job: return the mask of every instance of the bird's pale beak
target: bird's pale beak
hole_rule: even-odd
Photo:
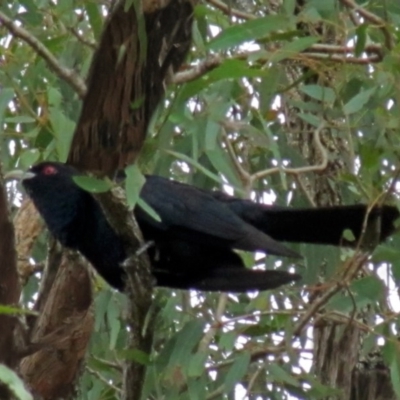
[[[14,170],[5,174],[4,177],[5,180],[17,180],[21,181],[25,180],[30,179],[36,176],[36,174],[32,172],[28,171],[18,170]]]

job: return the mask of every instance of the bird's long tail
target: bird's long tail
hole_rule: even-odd
[[[241,217],[277,241],[296,242],[318,244],[343,245],[356,245],[363,233],[368,237],[367,241],[381,242],[395,231],[394,221],[400,216],[397,207],[385,205],[373,208],[369,213],[366,221],[367,206],[363,205],[338,206],[318,208],[301,209],[258,205],[249,202],[240,209]],[[354,239],[344,238],[343,234],[345,230],[351,230]]]
[[[200,279],[194,279],[190,274],[186,275],[178,275],[162,270],[153,271],[158,286],[187,290],[188,288],[198,290],[228,292],[244,292],[257,290],[259,291],[273,289],[283,285],[300,279],[301,275],[289,273],[285,271],[269,270],[254,270],[242,268],[219,268],[221,269],[209,270],[206,275]]]

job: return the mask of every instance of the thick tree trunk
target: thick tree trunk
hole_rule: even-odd
[[[0,278],[0,305],[17,306],[21,291],[17,269],[17,262],[13,224],[10,218],[6,194],[6,189],[1,169],[0,170]],[[0,363],[4,364],[12,369],[16,366],[18,359],[17,351],[14,333],[17,323],[17,317],[3,314],[0,314]],[[4,386],[0,384],[0,398],[6,400],[10,397],[8,389]]]
[[[20,372],[35,394],[39,394],[41,398],[51,400],[63,398],[69,398],[74,394],[76,380],[79,375],[82,362],[84,358],[93,327],[94,321],[92,306],[92,296],[91,279],[87,266],[78,255],[65,251],[61,257],[54,280],[49,291],[43,291],[38,301],[39,307],[39,316],[35,322],[30,333],[31,343],[40,350],[22,360],[20,367]],[[59,255],[53,253],[56,260],[58,265]],[[50,255],[49,263],[53,262]]]

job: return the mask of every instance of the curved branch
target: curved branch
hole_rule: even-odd
[[[222,128],[223,138],[224,142],[225,142],[228,154],[234,165],[238,174],[239,174],[241,180],[247,189],[246,192],[250,192],[249,186],[251,183],[251,175],[246,170],[240,162],[237,157],[236,153],[228,136],[224,128]]]
[[[173,76],[170,82],[176,84],[180,84],[192,81],[202,76],[208,72],[219,66],[224,60],[221,56],[217,55],[211,55],[204,60],[200,62],[192,68],[186,70],[178,73]]]
[[[334,62],[354,64],[367,64],[379,62],[383,58],[381,45],[371,44],[365,47],[364,52],[370,55],[367,57],[357,57],[351,56],[355,50],[355,46],[343,46],[324,44],[315,44],[306,49],[301,53],[295,54],[292,56],[298,58],[305,56],[310,59],[327,60]],[[221,65],[228,57],[225,58],[218,54],[212,54],[187,70],[176,73],[172,78],[170,83],[181,84],[192,81],[199,78],[209,72]],[[230,59],[247,60],[255,52],[241,52],[228,58]],[[265,64],[269,62],[269,58],[259,58],[258,62]],[[278,48],[275,52],[279,52]]]
[[[319,164],[308,166],[295,168],[275,167],[271,168],[261,171],[257,172],[251,176],[252,180],[261,179],[267,176],[272,174],[281,172],[292,175],[297,175],[310,172],[322,172],[327,168],[328,164],[328,153],[322,143],[320,138],[320,134],[322,130],[325,126],[325,122],[322,122],[319,126],[314,133],[314,139],[316,146],[319,151],[321,155],[321,161]]]
[[[214,315],[215,322],[204,335],[199,344],[198,349],[199,352],[205,352],[208,348],[211,342],[220,328],[222,327],[222,318],[227,306],[228,298],[227,293],[222,293],[219,297],[217,308]]]
[[[82,78],[73,70],[62,66],[54,56],[45,46],[45,45],[29,32],[23,28],[16,25],[13,20],[0,11],[0,21],[3,26],[5,26],[11,35],[19,38],[31,47],[38,55],[44,59],[50,69],[52,69],[57,76],[65,81],[77,92],[81,99],[83,99],[86,93],[86,86]]]

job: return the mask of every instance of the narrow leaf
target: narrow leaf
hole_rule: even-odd
[[[95,193],[101,193],[109,191],[112,187],[112,185],[110,181],[98,179],[93,177],[85,176],[74,176],[73,179],[76,184],[83,189],[90,192]]]
[[[146,202],[142,199],[140,197],[137,201],[137,205],[141,208],[155,220],[155,221],[160,222],[161,222],[161,218],[157,212]]]
[[[376,89],[374,86],[373,88],[363,91],[359,93],[355,96],[347,103],[345,104],[344,109],[345,114],[352,114],[357,112],[361,110],[370,99],[374,93],[375,93]]]
[[[230,47],[239,45],[247,41],[253,41],[265,37],[271,32],[284,29],[288,26],[290,22],[289,18],[278,15],[272,15],[252,20],[237,25],[233,25],[225,29],[214,39],[208,44],[208,50],[212,50],[217,51],[226,49]]]
[[[234,386],[240,382],[240,381],[246,373],[250,362],[250,353],[241,353],[235,360],[233,364],[229,370],[225,378],[225,382],[224,383],[226,392],[229,392],[234,389]]]
[[[138,201],[140,192],[142,188],[145,183],[145,178],[139,169],[136,164],[128,166],[125,170],[126,176],[125,186],[127,202],[129,209],[133,209]]]
[[[23,382],[16,373],[4,365],[0,364],[0,381],[4,383],[15,395],[19,400],[33,400],[33,397],[26,389]]]

